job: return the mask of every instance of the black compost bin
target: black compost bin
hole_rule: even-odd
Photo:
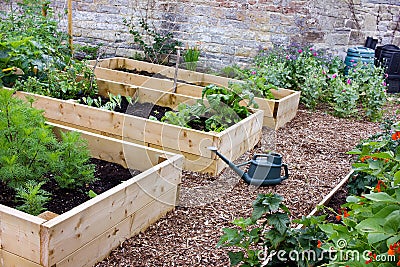
[[[385,72],[387,75],[386,82],[388,85],[388,93],[400,93],[400,48],[397,46],[392,44],[388,44],[383,46],[378,46],[375,51],[375,66],[381,66],[385,68]]]

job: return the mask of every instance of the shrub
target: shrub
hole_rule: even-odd
[[[3,14],[4,18],[0,22],[1,37],[0,48],[0,86],[12,87],[18,82],[18,89],[23,90],[31,85],[30,91],[33,92],[64,99],[77,98],[82,94],[87,94],[91,95],[97,92],[97,89],[92,70],[85,62],[79,62],[73,59],[67,42],[68,36],[64,33],[58,30],[58,24],[50,8],[47,1],[29,1],[25,0],[17,4],[18,8],[11,8],[10,12]],[[45,8],[47,15],[42,15],[43,8]],[[77,77],[80,75],[84,77]]]
[[[130,21],[124,20],[124,25],[128,27],[129,33],[133,35],[133,40],[139,47],[144,53],[147,60],[153,63],[162,64],[168,63],[167,59],[170,54],[176,53],[176,46],[181,46],[181,42],[174,40],[172,32],[168,32],[164,34],[155,30],[154,28],[149,25],[146,19],[140,17],[139,21],[132,20]],[[163,57],[167,55],[167,58]]]
[[[13,92],[9,90],[0,89],[0,128],[2,132],[0,136],[0,144],[2,148],[0,151],[0,181],[4,184],[12,188],[29,188],[18,190],[27,193],[35,191],[39,192],[39,189],[35,189],[38,184],[45,182],[54,177],[60,187],[73,188],[94,181],[94,166],[88,163],[90,156],[85,141],[79,138],[78,134],[73,132],[61,133],[62,140],[58,142],[50,126],[46,125],[42,112],[31,107],[22,101],[12,96]],[[29,185],[36,181],[35,186],[27,186],[27,181],[31,181]]]
[[[258,96],[271,98],[270,89],[283,88],[301,91],[301,101],[308,109],[315,109],[319,103],[328,103],[333,109],[333,115],[341,117],[348,117],[360,114],[359,109],[362,108],[366,117],[374,122],[382,118],[382,108],[386,102],[386,85],[384,81],[385,76],[382,68],[355,62],[350,70],[349,75],[345,75],[345,65],[339,57],[333,57],[323,50],[317,50],[309,46],[302,47],[297,45],[292,45],[288,47],[276,47],[261,52],[255,58],[252,66],[243,70],[236,68],[235,71],[241,71],[241,75],[235,76],[244,80],[244,88]]]

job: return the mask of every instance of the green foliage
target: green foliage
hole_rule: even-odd
[[[318,262],[299,255],[297,262],[289,256],[293,250],[297,252],[311,254],[311,250],[317,257],[323,259],[321,256],[321,250],[317,246],[319,240],[327,237],[315,226],[322,221],[324,217],[303,218],[300,222],[307,227],[304,229],[298,229],[290,228],[289,209],[282,203],[283,199],[280,195],[270,194],[259,194],[257,198],[253,203],[253,211],[250,218],[240,218],[233,221],[235,228],[223,228],[224,233],[216,246],[231,247],[235,247],[240,249],[240,251],[228,253],[232,265],[247,266],[290,266],[295,263],[299,266],[311,266]],[[286,257],[281,256],[286,255]]]
[[[89,60],[93,60],[97,58],[99,53],[99,49],[103,46],[101,45],[92,46],[88,45],[80,45],[78,44],[74,46],[75,50],[75,53],[80,55],[84,57],[84,59]]]
[[[28,180],[21,186],[16,188],[16,197],[18,201],[23,203],[17,207],[17,209],[33,215],[38,215],[45,210],[44,206],[50,199],[50,193],[40,188],[45,183],[43,182],[38,183],[37,181]]]
[[[381,125],[381,131],[365,140],[362,140],[353,150],[348,152],[348,154],[356,155],[355,163],[353,164],[354,168],[353,176],[350,178],[347,186],[350,194],[360,195],[362,193],[375,186],[379,180],[387,180],[389,177],[394,175],[393,171],[388,171],[392,169],[396,170],[400,167],[391,160],[392,155],[396,158],[400,157],[399,146],[399,140],[394,140],[393,136],[399,128],[399,123],[387,117]]]
[[[146,19],[140,18],[136,25],[134,20],[128,21],[124,19],[124,25],[128,27],[129,33],[133,35],[133,40],[145,54],[146,59],[153,63],[162,64],[167,63],[165,56],[168,56],[173,53],[176,53],[176,46],[181,46],[181,42],[174,40],[172,32],[168,32],[165,34],[158,32],[149,25]]]
[[[45,120],[41,111],[34,109],[24,102],[12,96],[13,92],[5,89],[0,89],[0,128],[2,133],[0,136],[0,145],[2,148],[0,151],[0,179],[2,183],[12,188],[24,188],[27,181],[34,181],[38,183],[46,182],[53,176],[60,187],[74,188],[77,186],[83,185],[94,180],[94,170],[93,166],[87,163],[89,159],[89,153],[85,142],[81,139],[77,133],[61,133],[62,141],[57,141],[54,134],[49,126],[45,124]]]
[[[57,155],[55,164],[56,168],[53,170],[54,178],[58,185],[62,188],[76,188],[92,182],[95,180],[94,175],[94,164],[89,164],[90,156],[86,141],[80,138],[80,134],[75,132],[60,132],[61,137],[61,141],[56,151]]]
[[[73,59],[68,46],[68,36],[57,29],[58,25],[54,15],[48,5],[48,1],[29,1],[25,0],[18,3],[18,7],[12,7],[10,12],[3,14],[4,18],[0,22],[1,35],[0,50],[0,86],[14,87],[18,79],[18,89],[38,93],[63,99],[77,98],[81,94],[92,94],[96,92],[96,83],[94,83],[94,76],[90,67],[84,62],[78,62]],[[43,7],[47,13],[46,17],[42,15]]]
[[[375,121],[380,120],[383,114],[382,108],[386,102],[387,98],[386,91],[386,85],[385,80],[384,69],[380,67],[376,67],[372,64],[368,64],[360,62],[354,63],[353,67],[349,70],[348,77],[352,84],[355,84],[358,90],[359,98],[359,102],[362,106],[365,112],[365,114],[371,121]]]
[[[195,71],[196,69],[200,54],[200,49],[196,46],[190,48],[189,47],[186,49],[183,55],[183,58],[185,62],[186,67],[188,70]]]
[[[203,117],[208,117],[205,121],[205,131],[211,131],[220,132],[250,115],[251,113],[248,106],[255,106],[254,97],[253,93],[243,93],[242,89],[235,84],[232,84],[230,89],[213,85],[209,85],[204,88],[202,94],[202,99],[198,101],[195,105],[190,106],[185,104],[180,104],[178,107],[178,111],[168,111],[161,120],[165,122],[183,127],[189,127],[189,122],[197,120]],[[247,100],[247,106],[240,103],[244,100]]]
[[[357,105],[359,97],[359,94],[357,89],[349,78],[346,82],[340,78],[333,74],[330,82],[330,86],[332,86],[333,94],[333,103],[332,103],[334,110],[334,115],[340,117],[348,117],[353,115],[358,112]]]
[[[48,171],[49,164],[55,153],[54,147],[58,144],[49,126],[45,125],[45,121],[41,111],[29,107],[20,100],[12,97],[12,91],[0,89],[0,128],[2,132],[0,136],[0,144],[2,148],[0,151],[0,176],[2,181],[11,187],[17,187],[21,186],[28,180],[33,180],[38,179],[40,182]]]
[[[361,107],[365,116],[372,121],[376,121],[382,118],[382,108],[386,102],[386,85],[384,81],[383,68],[356,62],[351,68],[349,74],[345,76],[345,65],[339,57],[331,57],[325,50],[316,50],[309,46],[303,47],[296,45],[286,47],[275,47],[269,50],[263,51],[255,58],[252,66],[245,69],[234,68],[234,77],[244,80],[243,86],[259,97],[273,98],[269,89],[283,88],[301,91],[301,101],[308,109],[315,109],[319,103],[328,103],[332,106],[334,115],[340,117],[347,117],[359,115]],[[239,76],[236,72],[242,72]]]

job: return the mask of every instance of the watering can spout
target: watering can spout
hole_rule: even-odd
[[[208,149],[215,153],[218,156],[233,170],[242,178],[246,180],[246,178],[250,178],[248,177],[245,178],[245,176],[248,176],[247,173],[240,169],[232,162],[228,160],[225,156],[218,152],[216,147],[208,147]]]

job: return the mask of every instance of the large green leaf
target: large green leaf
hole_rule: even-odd
[[[385,219],[383,218],[367,218],[359,223],[355,228],[363,232],[369,232],[367,233],[378,232],[383,232],[383,229],[382,224],[383,224]]]
[[[368,194],[363,195],[366,197],[366,198],[374,201],[381,202],[398,203],[398,201],[384,192],[380,192],[376,193],[372,192]]]
[[[386,217],[386,220],[384,224],[383,223],[383,228],[386,233],[395,234],[399,232],[400,224],[400,211],[398,210],[394,211],[390,214],[390,215]]]
[[[383,159],[393,159],[394,157],[394,153],[392,151],[389,151],[385,152],[375,153],[371,155],[373,157]]]
[[[369,243],[370,244],[374,244],[387,239],[392,236],[390,234],[380,233],[369,233],[367,238]]]

